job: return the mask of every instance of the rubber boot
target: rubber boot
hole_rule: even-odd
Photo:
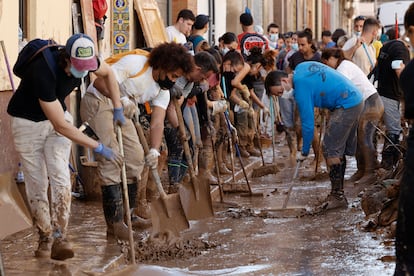
[[[216,155],[218,160],[217,159],[219,169],[219,173],[224,175],[227,174],[232,174],[232,171],[230,170],[226,167],[226,163],[224,159],[223,158],[223,152],[224,144],[222,143],[217,147],[217,151]]]
[[[147,200],[147,184],[150,180],[144,181],[140,180],[138,184],[138,203],[135,212],[139,217],[146,219],[150,219],[151,217],[151,210]]]
[[[102,201],[104,214],[107,226],[107,236],[114,235],[116,238],[127,241],[129,240],[129,233],[127,225],[124,222],[124,212],[122,196],[122,190],[120,184],[115,184],[101,187],[102,193]]]
[[[232,173],[232,167],[231,158],[228,158],[228,143],[225,141],[224,140],[221,152],[218,152],[218,154],[221,154],[221,159],[222,157],[223,162],[228,170]],[[231,146],[233,146],[232,144]]]
[[[199,155],[203,157],[199,160],[199,163],[200,169],[204,169],[203,173],[208,180],[209,180],[210,184],[218,184],[217,178],[212,174],[212,171],[215,165],[214,162],[214,158],[211,146],[205,145],[202,149],[202,153]]]
[[[368,148],[363,148],[362,151],[365,165],[364,176],[360,179],[356,181],[355,180],[355,184],[363,186],[367,186],[376,183],[377,179],[376,173],[375,172],[376,166],[375,162],[376,160],[372,157],[374,156],[374,152]]]
[[[386,170],[392,170],[398,161],[399,157],[399,153],[397,148],[395,147],[399,145],[399,135],[391,134],[388,133],[387,135],[388,139],[387,139],[385,139],[383,148],[381,166],[383,168]],[[393,143],[389,143],[391,142],[387,140],[389,139]]]
[[[343,188],[344,178],[343,170],[344,162],[339,164],[334,164],[329,167],[329,175],[331,183],[331,192],[328,196],[324,203],[322,205],[322,209],[329,210],[341,208],[348,208],[348,203],[346,197],[345,197]]]
[[[355,155],[357,166],[357,170],[348,180],[349,182],[353,182],[357,181],[363,177],[365,173],[365,162],[363,152],[362,154],[361,149],[362,148],[358,147]],[[372,156],[371,157],[372,159]]]
[[[143,218],[135,214],[134,211],[137,207],[137,201],[138,187],[137,183],[132,183],[127,185],[128,189],[129,204],[131,217],[131,223],[133,228],[141,229],[145,229],[150,227],[151,225],[151,220],[149,219]]]
[[[251,155],[250,156],[260,157],[261,156],[260,151],[254,148],[253,144],[249,144],[246,148],[247,152]]]

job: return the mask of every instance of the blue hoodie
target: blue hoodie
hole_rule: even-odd
[[[314,130],[314,107],[325,108],[331,110],[342,108],[347,109],[359,105],[363,100],[362,94],[354,84],[339,72],[319,62],[311,61],[300,63],[295,69],[293,76],[293,86],[294,90],[293,94],[299,111],[302,127],[303,144],[302,151],[303,155],[308,155],[313,138]]]

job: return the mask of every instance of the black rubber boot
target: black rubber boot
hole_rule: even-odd
[[[122,190],[120,184],[114,184],[116,185],[101,186],[102,194],[102,201],[104,214],[107,225],[107,232],[108,236],[113,235],[118,238],[122,240],[129,240],[129,235],[128,228],[124,222],[124,213],[122,195]]]
[[[128,189],[128,194],[130,211],[131,215],[131,221],[132,227],[136,228],[141,229],[149,228],[152,224],[150,219],[146,219],[142,218],[135,214],[134,213],[134,209],[137,208],[137,200],[138,187],[136,182],[127,185]]]
[[[399,135],[394,134],[390,134],[388,133],[387,135],[388,139],[385,138],[382,154],[382,156],[381,167],[385,169],[386,170],[391,170],[395,166],[399,159],[399,152],[397,148],[395,147],[399,146]]]
[[[347,208],[348,204],[347,200],[344,194],[344,167],[346,166],[344,160],[339,164],[335,164],[330,166],[329,176],[331,183],[331,192],[328,196],[326,200],[323,204],[323,209],[327,210],[341,208]]]

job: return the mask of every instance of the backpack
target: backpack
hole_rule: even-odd
[[[47,40],[39,39],[35,39],[28,42],[19,53],[17,60],[13,68],[14,74],[20,78],[25,77],[28,66],[33,60],[39,56],[43,56],[48,65],[48,66],[54,77],[56,80],[56,72],[58,68],[58,64],[53,55],[53,52],[64,46],[58,44],[52,39]]]
[[[111,65],[115,63],[123,57],[127,55],[140,55],[148,57],[149,55],[149,51],[142,49],[133,49],[133,50],[125,52],[122,52],[105,59],[105,62]],[[149,65],[148,61],[147,61],[141,70],[137,73],[135,75],[129,76],[129,78],[133,78],[137,77],[141,75],[148,69]]]

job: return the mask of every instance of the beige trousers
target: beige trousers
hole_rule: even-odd
[[[97,135],[102,143],[115,151],[119,151],[119,146],[116,135],[116,130],[113,123],[113,106],[109,98],[99,99],[94,95],[90,93],[86,93],[81,101],[80,114],[82,121],[87,122]],[[142,146],[140,142],[135,128],[134,123],[131,119],[126,118],[126,124],[122,126],[122,131],[124,151],[124,158],[126,165],[126,172],[128,183],[132,183],[140,180],[144,164],[144,155]],[[98,174],[101,180],[101,185],[111,185],[121,182],[121,166],[114,161],[107,160],[101,156],[95,156],[98,163]]]

